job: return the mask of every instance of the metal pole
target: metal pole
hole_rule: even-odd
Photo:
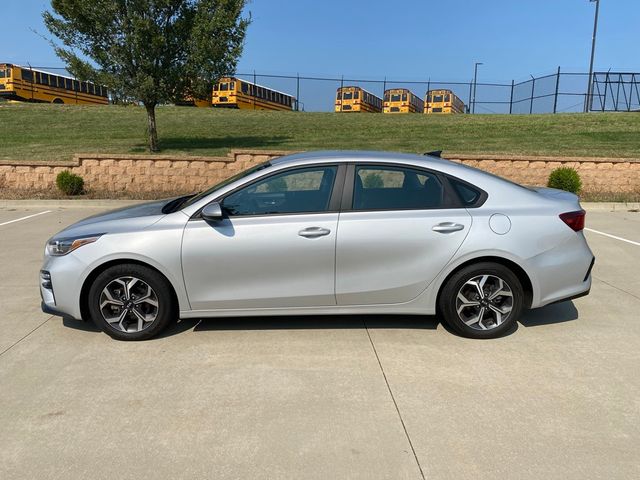
[[[535,82],[536,78],[531,75],[530,75],[532,79],[532,88],[530,106],[530,114],[534,113],[533,112],[533,108],[535,89]]]
[[[386,90],[386,75],[384,78],[383,84],[383,88],[382,97],[384,97],[384,94]]]
[[[430,78],[429,78],[427,86],[427,91],[425,97],[425,106],[424,113],[428,113],[429,103],[428,98],[429,100],[430,90]]]
[[[514,89],[515,82],[516,81],[512,80],[510,98],[510,103],[509,114],[512,114],[513,101]]]
[[[256,76],[256,72],[254,69],[253,74],[253,93],[254,91],[253,98],[253,108],[255,111],[256,107],[256,99],[257,91]]]
[[[296,94],[296,111],[299,111],[299,107],[300,89],[300,80],[299,71],[297,74]]]
[[[584,111],[585,113],[589,111],[592,101],[592,82],[594,62],[596,42],[599,11],[600,0],[589,0],[596,3],[594,25],[592,39],[592,45],[591,52],[589,73],[587,95]]]
[[[557,75],[554,100],[553,113],[556,114],[557,112],[557,106],[559,90],[560,76],[561,69],[559,65]]]
[[[344,93],[342,89],[343,89],[344,79],[344,75],[341,76],[340,93],[340,100],[341,98],[340,106],[340,110],[341,114],[343,110],[343,104],[344,98],[343,100]]]
[[[477,73],[478,67],[479,65],[483,65],[484,64],[480,62],[476,62],[474,67],[474,71],[473,92],[473,98],[472,109],[472,113],[475,114],[476,98],[477,78]]]
[[[467,113],[471,113],[471,107],[472,95],[473,79],[469,84],[469,99],[467,107]]]

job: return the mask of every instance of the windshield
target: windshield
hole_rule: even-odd
[[[271,166],[271,162],[266,162],[255,166],[247,170],[241,172],[213,186],[208,189],[197,194],[191,197],[185,202],[181,204],[179,208],[184,208],[195,203],[210,194],[236,181],[253,173]]]

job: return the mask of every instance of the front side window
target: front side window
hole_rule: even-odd
[[[328,211],[333,185],[337,170],[337,166],[324,166],[297,169],[277,174],[256,182],[229,195],[222,202],[222,206],[225,212],[231,216],[304,213],[314,213]]]
[[[421,170],[401,167],[373,166],[356,166],[353,202],[353,210],[382,210],[405,209],[427,209],[443,207],[443,186],[435,175]]]

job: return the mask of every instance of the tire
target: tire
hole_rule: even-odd
[[[123,264],[110,267],[98,275],[90,288],[88,304],[91,317],[96,326],[114,339],[130,341],[150,339],[162,332],[177,316],[177,307],[171,287],[166,278],[153,269],[137,264]]]
[[[445,284],[440,295],[438,307],[447,324],[458,333],[466,337],[482,339],[499,337],[512,328],[516,323],[522,312],[524,296],[523,288],[517,277],[509,268],[497,263],[484,262],[467,266],[452,275]],[[483,293],[481,298],[479,286]]]

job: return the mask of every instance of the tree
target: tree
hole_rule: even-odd
[[[211,86],[219,78],[233,73],[242,50],[245,33],[250,20],[241,16],[246,0],[51,0],[52,12],[46,11],[42,15],[47,29],[60,40],[64,46],[54,45],[56,53],[67,65],[68,70],[76,77],[100,83],[118,93],[121,98],[130,98],[142,103],[147,111],[149,148],[153,152],[158,151],[155,108],[158,104],[175,101],[184,97],[205,98],[211,96]]]

